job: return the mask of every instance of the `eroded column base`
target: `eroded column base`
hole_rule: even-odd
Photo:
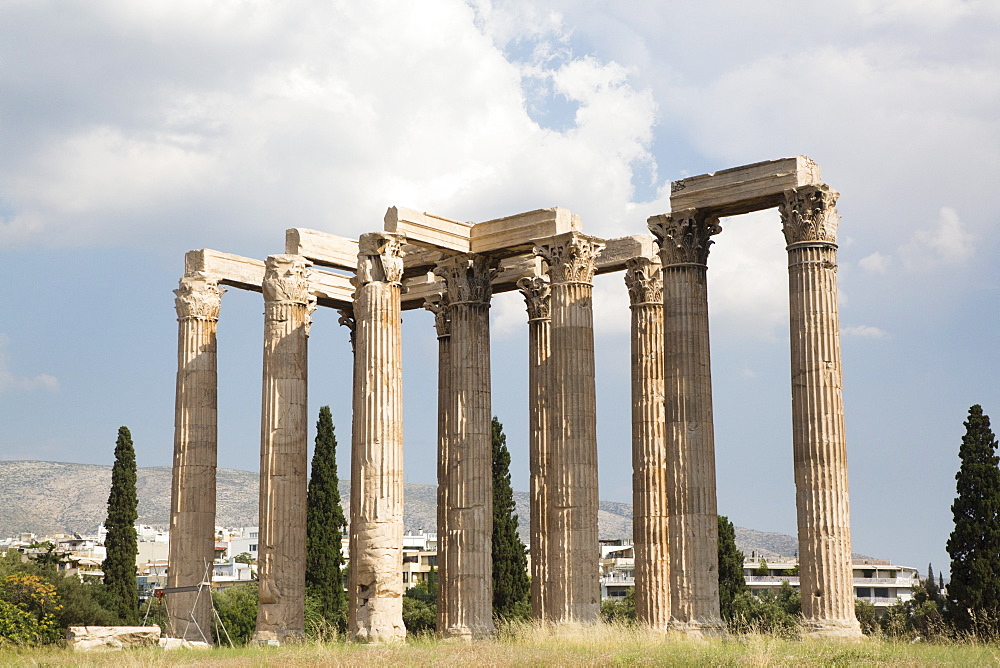
[[[299,644],[305,641],[305,635],[302,631],[289,630],[287,631],[260,631],[256,632],[253,639],[256,644],[264,645],[277,646],[295,644]]]
[[[718,638],[728,636],[728,631],[725,622],[718,620],[696,621],[685,622],[673,620],[668,624],[669,631],[678,632],[689,638],[698,639]]]
[[[850,620],[804,620],[801,625],[803,638],[828,639],[859,639],[864,637],[858,620]]]
[[[495,635],[495,630],[491,628],[472,628],[464,626],[454,626],[446,629],[441,632],[441,638],[451,640],[469,641],[493,638]]]

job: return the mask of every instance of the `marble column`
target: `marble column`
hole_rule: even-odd
[[[537,242],[534,252],[546,261],[551,284],[551,351],[549,380],[551,384],[550,465],[546,481],[550,500],[547,517],[549,554],[548,565],[550,589],[545,598],[550,612],[544,616],[550,621],[592,623],[598,621],[600,600],[598,522],[598,492],[592,284],[596,258],[605,245],[599,239],[572,232]]]
[[[649,226],[660,246],[664,304],[664,375],[667,478],[668,542],[670,549],[671,628],[693,635],[712,635],[725,632],[719,606],[717,548],[718,539],[717,508],[707,292],[707,260],[711,243],[710,237],[721,230],[716,219],[706,217],[693,209],[650,218]]]
[[[633,526],[635,569],[635,602],[638,622],[658,630],[667,631],[670,619],[670,579],[667,488],[668,463],[665,436],[663,301],[662,276],[658,259],[639,256],[626,261],[625,282],[629,292],[631,313],[632,432],[633,494]]]
[[[406,635],[402,619],[403,432],[401,345],[401,283],[403,268],[403,235],[378,232],[363,234],[360,238],[354,305],[355,327],[355,379],[353,407],[349,589],[349,635],[356,640],[378,642],[402,641]]]
[[[178,367],[176,383],[174,449],[172,474],[168,587],[187,587],[211,580],[215,543],[217,438],[217,327],[222,295],[225,291],[215,278],[200,272],[185,274],[180,280],[175,302],[178,319]],[[201,592],[179,592],[166,596],[168,636],[195,641],[211,641],[211,598],[210,587]]]
[[[529,510],[530,526],[529,547],[531,567],[531,594],[532,618],[541,622],[547,619],[546,597],[549,586],[548,563],[548,529],[547,515],[550,504],[550,494],[547,481],[549,470],[549,431],[550,394],[548,376],[551,348],[551,292],[547,276],[518,279],[517,287],[524,296],[528,315],[529,343],[528,403],[529,407]]]
[[[493,593],[492,578],[492,452],[489,311],[495,262],[481,255],[461,255],[439,262],[434,273],[445,279],[450,325],[450,341],[448,425],[446,491],[446,567],[448,582],[446,593],[447,625],[440,630],[443,636],[470,639],[490,636],[494,633],[492,606]]]
[[[854,612],[846,444],[845,437],[836,275],[836,237],[838,217],[835,207],[839,194],[824,185],[803,187],[787,191],[779,207],[789,260],[791,365],[794,472],[798,523],[800,582],[804,623],[808,634],[821,636],[858,637],[862,634]]]
[[[448,604],[451,588],[448,572],[446,556],[449,552],[448,537],[448,526],[449,490],[448,475],[450,463],[449,447],[450,411],[451,398],[450,317],[446,292],[427,300],[424,307],[435,315],[435,328],[438,340],[438,433],[437,456],[437,584],[438,591],[437,604],[437,631],[442,634],[450,625],[450,620]]]
[[[306,505],[308,465],[307,343],[311,313],[315,308],[315,299],[309,294],[308,261],[298,255],[275,255],[267,257],[262,287],[264,298],[264,337],[261,442],[258,569],[259,604],[255,640],[292,642],[304,638],[305,565],[306,561]]]

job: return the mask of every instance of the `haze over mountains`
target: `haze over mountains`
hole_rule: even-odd
[[[0,539],[26,531],[40,535],[60,533],[95,533],[97,527],[105,518],[111,475],[111,466],[33,461],[0,461]],[[259,473],[230,469],[217,469],[217,525],[231,527],[257,525]],[[138,468],[139,523],[168,527],[171,479],[170,467]],[[407,531],[436,531],[436,487],[432,485],[407,483],[405,487],[404,522]],[[784,534],[763,532],[737,527],[737,545],[746,554],[755,553],[768,559],[796,554],[797,539]],[[632,538],[632,504],[600,501],[599,532],[602,539]],[[522,539],[527,544],[528,493],[514,492]],[[345,511],[349,506],[349,481],[341,479],[340,488]]]

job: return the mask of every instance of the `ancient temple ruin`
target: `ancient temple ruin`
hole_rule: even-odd
[[[216,327],[225,286],[262,292],[265,306],[260,485],[259,601],[257,639],[287,641],[304,634],[305,507],[307,478],[307,344],[311,312],[318,307],[339,309],[354,349],[348,630],[353,638],[374,641],[402,640],[403,429],[400,331],[402,310],[426,308],[433,312],[439,345],[438,406],[438,501],[439,579],[438,632],[447,637],[475,638],[492,635],[490,304],[492,293],[519,290],[525,298],[528,324],[531,596],[533,617],[553,624],[599,620],[597,451],[592,286],[594,274],[623,271],[631,303],[633,465],[636,602],[639,621],[658,629],[708,635],[722,632],[717,581],[717,513],[706,272],[712,236],[720,232],[719,218],[778,207],[789,260],[793,441],[802,602],[807,631],[817,635],[859,636],[854,607],[836,281],[837,193],[821,182],[819,166],[801,155],[684,179],[672,183],[671,212],[648,218],[649,234],[605,240],[585,234],[580,218],[561,208],[544,209],[473,224],[401,208],[389,208],[382,229],[350,239],[306,229],[287,230],[284,252],[261,261],[202,249],[188,253],[176,300],[179,340],[168,587],[182,590],[167,597],[171,635],[198,639],[211,620],[208,598],[183,590],[201,582],[214,555],[217,418]]]

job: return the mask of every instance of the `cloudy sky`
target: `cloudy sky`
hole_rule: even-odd
[[[838,3],[766,2],[604,2],[423,0],[419,2],[112,1],[58,2],[7,0],[0,10],[0,458],[110,464],[118,425],[132,428],[140,466],[170,465],[176,337],[173,295],[186,250],[205,247],[260,258],[283,250],[283,229],[304,226],[352,237],[379,228],[386,207],[398,205],[474,222],[543,207],[562,206],[580,215],[589,233],[608,237],[644,233],[646,217],[668,211],[670,180],[767,159],[803,154],[815,159],[840,196],[840,301],[855,551],[944,571],[962,423],[974,402],[1000,418],[996,180],[1000,171],[1000,6],[992,0],[844,0]],[[774,212],[726,219],[709,261],[719,508],[740,526],[794,534],[785,252]],[[220,327],[220,466],[256,470],[259,462],[261,296],[232,290],[225,296]],[[627,298],[620,274],[596,280],[601,498],[630,501]],[[526,325],[521,300],[504,294],[493,305],[494,410],[506,426],[517,488],[527,489]],[[407,482],[433,483],[436,342],[429,313],[408,311],[404,319]],[[319,312],[311,339],[310,412],[330,403],[340,430],[342,472],[347,470],[350,419],[349,344],[333,313]]]

